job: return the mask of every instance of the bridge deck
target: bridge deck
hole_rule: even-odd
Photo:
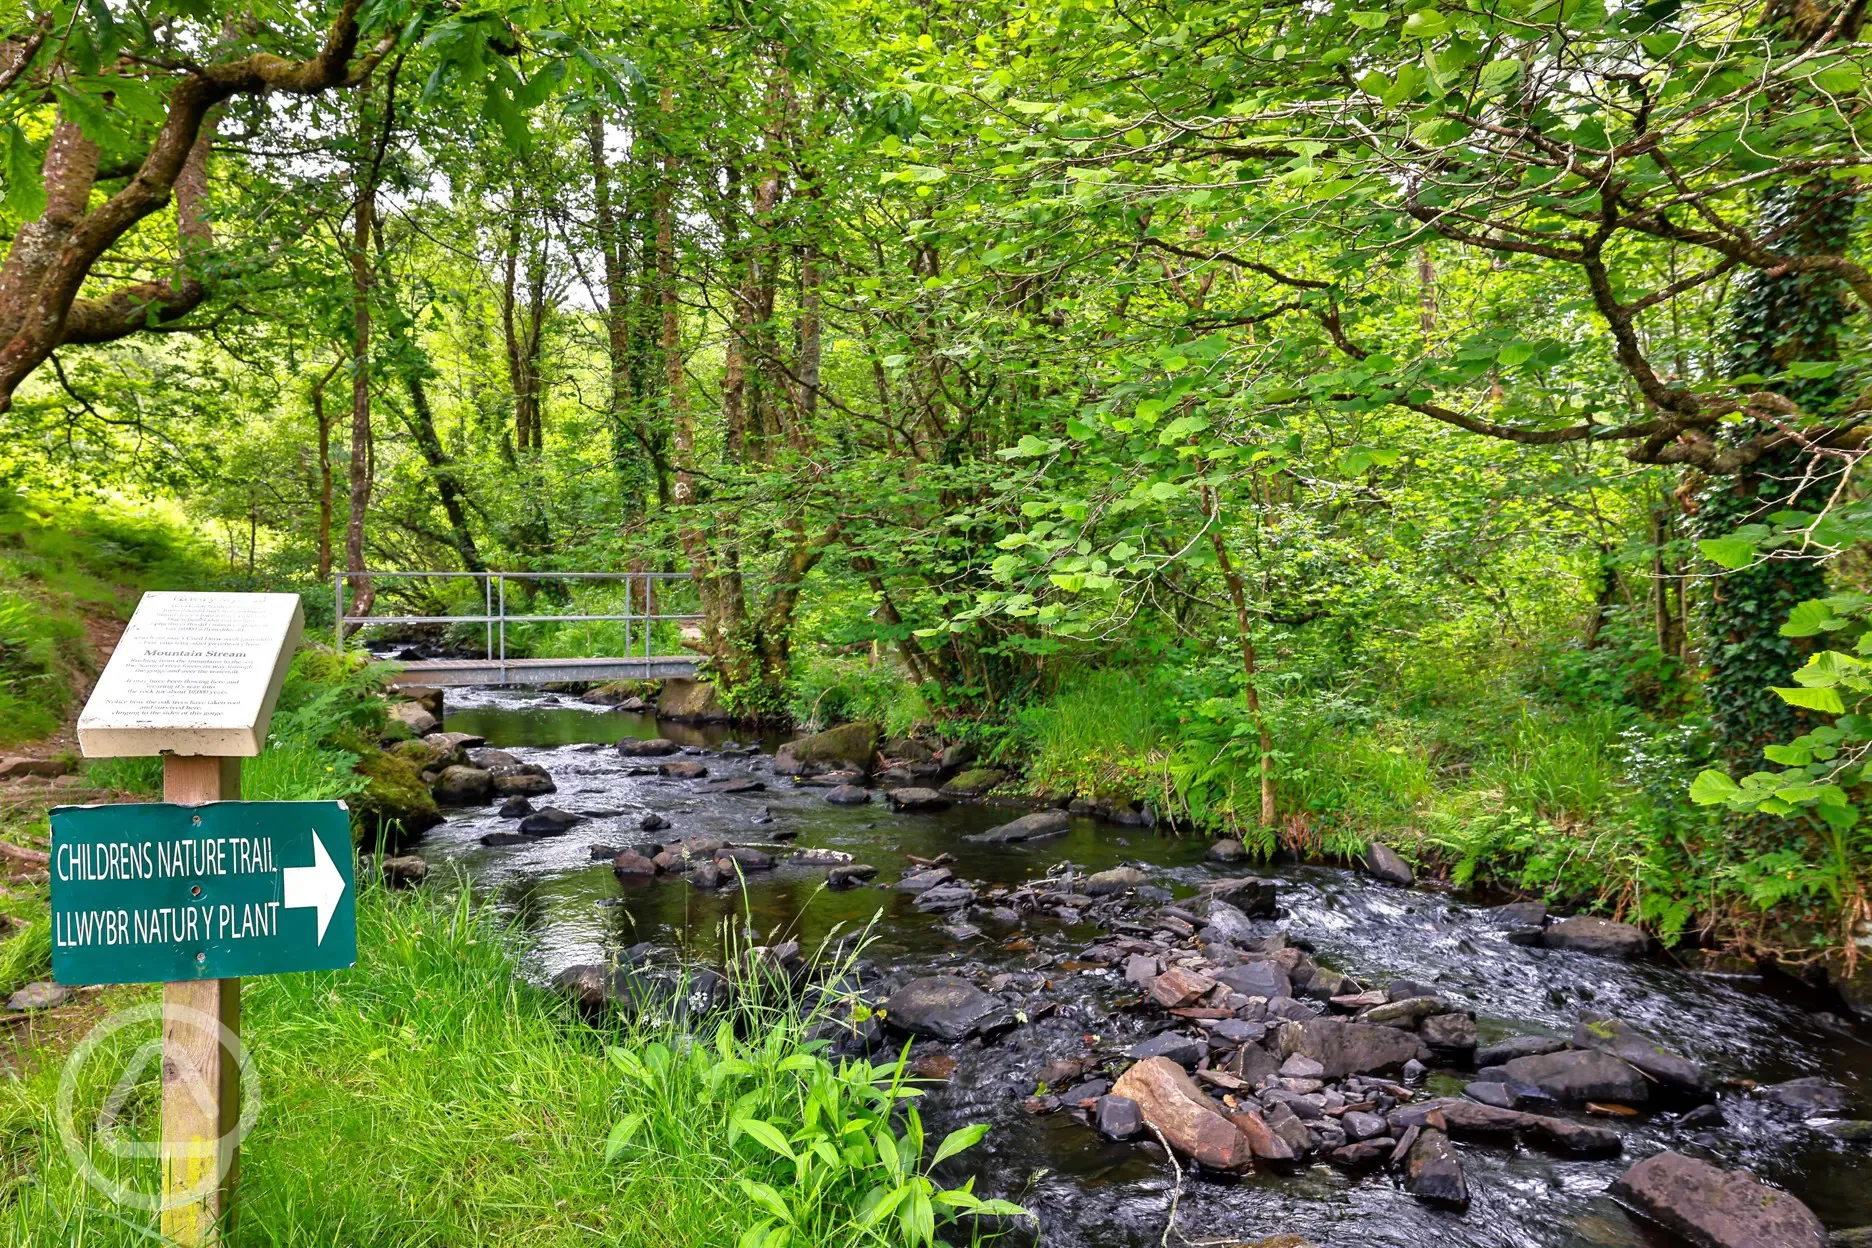
[[[694,678],[696,671],[696,660],[686,657],[483,659],[455,659],[421,660],[402,663],[398,684],[445,687],[516,685],[537,685],[562,682],[603,682],[634,679]]]

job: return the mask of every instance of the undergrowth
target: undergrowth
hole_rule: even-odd
[[[582,1245],[596,1241],[661,1248],[930,1243],[933,1226],[974,1199],[925,1180],[936,1156],[972,1145],[979,1129],[949,1138],[927,1164],[901,1061],[831,1063],[811,1037],[812,1018],[743,1004],[688,1028],[679,1018],[645,1016],[632,1024],[587,1023],[563,1001],[518,979],[510,931],[461,892],[394,894],[366,883],[358,902],[360,964],[353,970],[254,978],[243,989],[243,1036],[254,1058],[259,1117],[241,1152],[237,1244],[381,1246]],[[87,1185],[60,1143],[55,1117],[60,1064],[50,1060],[0,1090],[0,1238],[13,1245],[144,1245],[155,1216],[118,1208]],[[109,1039],[77,1075],[74,1118],[91,1160],[108,1178],[147,1190],[156,1182],[154,1159],[113,1156],[95,1133],[120,1072],[152,1028],[131,1026]],[[118,1140],[149,1138],[160,1098],[154,1063],[117,1100]],[[154,988],[112,990],[113,1008],[154,1000]]]

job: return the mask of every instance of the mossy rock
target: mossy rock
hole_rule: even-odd
[[[431,742],[423,739],[409,739],[399,741],[387,747],[386,752],[409,763],[419,772],[442,766],[449,756],[448,752]]]
[[[399,719],[390,718],[386,721],[380,740],[386,744],[391,744],[416,739],[416,735],[410,725]]]
[[[362,752],[355,769],[369,781],[365,790],[348,801],[352,811],[354,837],[361,843],[372,846],[401,836],[415,836],[442,822],[443,818],[433,796],[422,780],[418,768],[409,759],[381,751]]]
[[[733,718],[723,704],[715,686],[707,681],[683,678],[673,678],[665,681],[656,705],[659,718],[691,722],[726,722]]]
[[[953,795],[975,796],[986,793],[1006,779],[1006,772],[992,768],[975,768],[961,772],[943,786],[942,792]]]
[[[868,773],[880,734],[879,725],[871,721],[854,721],[822,732],[784,743],[775,753],[775,769],[786,775],[849,768]]]

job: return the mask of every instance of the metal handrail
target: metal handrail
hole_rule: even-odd
[[[655,586],[658,581],[694,580],[690,573],[642,572],[368,571],[333,573],[336,646],[342,651],[347,625],[484,623],[486,627],[486,654],[489,661],[498,661],[506,674],[506,624],[549,622],[624,622],[624,658],[634,658],[630,624],[643,621],[643,659],[654,659],[654,623],[661,621],[697,621],[703,618],[699,613],[658,613]],[[444,615],[347,615],[344,610],[344,585],[347,580],[376,578],[444,579],[463,578],[481,580],[484,588],[483,614]],[[625,580],[625,613],[555,614],[508,614],[504,595],[507,580]],[[629,582],[643,580],[645,611],[635,612],[629,608],[634,595]]]

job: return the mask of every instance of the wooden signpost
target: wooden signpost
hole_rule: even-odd
[[[87,756],[163,756],[165,802],[55,809],[51,871],[54,978],[61,984],[163,982],[162,1235],[183,1246],[212,1244],[228,1224],[236,1175],[240,1102],[238,1044],[240,976],[350,966],[356,957],[355,888],[348,813],[341,802],[240,802],[240,759],[258,754],[304,619],[297,594],[150,593],[144,596],[78,722],[80,749]]]

